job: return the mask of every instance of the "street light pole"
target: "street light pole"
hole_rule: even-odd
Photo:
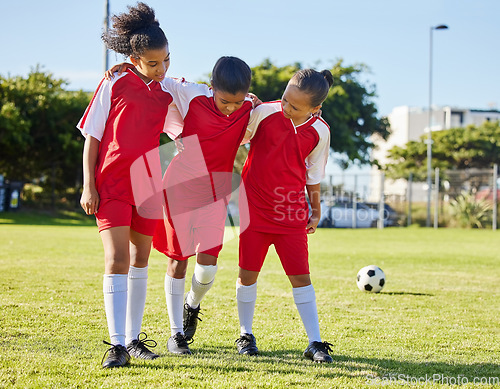
[[[429,94],[428,117],[428,126],[427,149],[427,215],[426,226],[430,228],[431,222],[431,210],[432,188],[432,118],[432,76],[433,54],[433,30],[441,30],[448,29],[448,25],[438,25],[436,26],[431,26],[430,29],[429,60]]]
[[[109,11],[110,9],[109,0],[105,0],[104,5],[104,12],[103,29],[103,33],[106,34],[108,33],[109,23]],[[104,72],[108,71],[109,66],[108,57],[108,50],[106,46],[106,44],[104,44],[103,57],[103,62]]]

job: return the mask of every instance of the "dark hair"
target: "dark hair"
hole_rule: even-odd
[[[127,6],[129,12],[112,16],[112,27],[109,31],[102,34],[102,39],[108,48],[126,56],[138,57],[148,50],[164,48],[168,41],[157,20],[156,20],[154,10],[144,3],[140,2],[135,7]]]
[[[212,79],[211,83],[213,88],[225,92],[233,94],[241,92],[247,93],[249,89],[252,75],[250,67],[242,60],[238,58],[229,56],[226,56],[219,58],[214,67],[212,73]]]
[[[303,92],[311,96],[310,103],[312,107],[316,107],[322,104],[328,95],[329,90],[333,83],[333,76],[329,70],[324,70],[320,72],[312,69],[302,69],[293,76],[289,82],[289,85],[293,85],[299,88]]]

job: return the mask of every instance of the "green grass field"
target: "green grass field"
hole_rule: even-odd
[[[291,287],[273,250],[268,257],[259,281],[254,330],[261,353],[258,357],[238,356],[234,343],[239,334],[235,293],[237,269],[237,241],[230,241],[223,249],[215,284],[202,303],[203,316],[192,348],[193,356],[179,357],[167,354],[166,345],[170,333],[163,289],[165,259],[155,251],[151,256],[147,302],[143,328],[158,344],[159,359],[147,362],[135,360],[125,369],[103,370],[100,365],[106,347],[101,341],[108,338],[102,296],[103,251],[96,227],[86,219],[15,216],[0,213],[0,387],[33,388],[283,388],[329,388],[398,387],[420,383],[417,387],[440,387],[458,383],[465,387],[500,387],[500,235],[499,231],[409,228],[356,230],[320,230],[310,238],[310,266],[315,288],[323,339],[334,344],[333,365],[317,365],[301,357],[308,340],[293,302]],[[376,263],[386,272],[387,282],[381,294],[362,293],[356,288],[355,277],[360,267]],[[191,260],[187,288],[194,264]]]

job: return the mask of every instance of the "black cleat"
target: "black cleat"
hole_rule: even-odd
[[[184,335],[179,332],[174,335],[170,337],[167,343],[167,347],[169,352],[177,354],[192,354],[190,350],[187,342]]]
[[[306,358],[310,359],[315,362],[321,363],[325,362],[330,364],[333,360],[329,353],[333,350],[329,347],[334,345],[330,343],[326,342],[315,342],[310,343],[306,349],[303,354]]]
[[[138,359],[151,360],[158,358],[160,356],[148,349],[148,347],[153,348],[157,346],[157,342],[153,340],[147,338],[146,333],[142,332],[138,334],[138,338],[133,340],[127,345],[127,349],[130,355]],[[142,340],[141,335],[143,335]]]
[[[241,336],[234,342],[236,343],[239,354],[246,355],[257,355],[258,353],[258,349],[256,345],[256,339],[253,334],[250,334],[246,333]]]
[[[103,341],[104,344],[111,346],[105,353],[101,362],[103,368],[107,368],[120,367],[124,366],[128,364],[130,360],[130,356],[127,350],[127,348],[121,345],[113,345],[109,342]]]
[[[192,340],[197,328],[198,322],[203,320],[199,318],[200,310],[200,305],[196,308],[192,308],[185,302],[183,313],[183,329],[185,338],[188,342]]]

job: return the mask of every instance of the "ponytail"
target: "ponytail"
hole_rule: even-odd
[[[311,99],[310,103],[312,107],[316,107],[322,104],[328,95],[329,90],[333,83],[333,76],[329,70],[324,70],[320,72],[312,69],[302,69],[295,74],[289,82],[289,85],[293,85],[303,92],[309,95]]]

